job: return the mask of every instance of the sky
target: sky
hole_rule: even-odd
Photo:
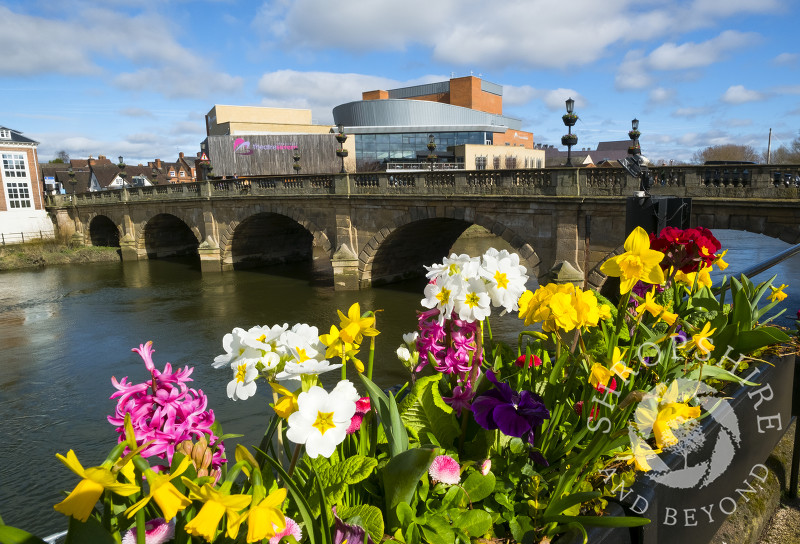
[[[566,98],[575,99],[577,150],[596,147],[599,141],[626,140],[632,118],[640,119],[642,153],[652,160],[688,161],[696,151],[712,145],[743,144],[765,151],[771,128],[773,149],[800,137],[800,8],[797,0],[469,0],[282,0],[261,2],[229,0],[103,0],[0,0],[0,123],[38,141],[40,162],[48,162],[64,149],[72,158],[123,155],[127,164],[176,159],[179,151],[194,157],[206,135],[204,117],[215,104],[300,108],[311,109],[314,124],[332,124],[334,106],[361,99],[362,91],[396,88],[472,75],[503,86],[503,114],[522,120],[522,129],[533,133],[535,142],[560,146]]]

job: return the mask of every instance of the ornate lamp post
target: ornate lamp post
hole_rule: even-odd
[[[296,174],[298,174],[302,167],[300,164],[301,155],[299,149],[295,149],[293,156],[294,165],[293,163],[292,167],[295,171]]]
[[[342,167],[341,168],[341,172],[342,174],[346,173],[344,165],[344,160],[348,155],[348,151],[343,148],[343,143],[347,140],[348,136],[344,132],[344,127],[341,123],[337,125],[338,131],[336,138],[339,144],[339,148],[336,152],[336,155],[341,158]]]
[[[126,165],[125,164],[123,159],[123,155],[118,157],[119,161],[119,164],[117,165],[120,169],[119,176],[121,179],[121,189],[125,189],[125,179],[127,175],[124,169]]]
[[[578,119],[578,115],[573,113],[574,107],[574,100],[570,98],[566,100],[566,114],[562,116],[563,123],[568,127],[568,134],[561,137],[562,145],[568,146],[568,156],[565,166],[572,166],[571,159],[571,147],[577,144],[578,139],[577,135],[571,133],[571,129],[576,123]]]
[[[427,159],[430,164],[430,170],[433,171],[433,166],[438,157],[434,152],[436,148],[435,138],[434,134],[429,134],[429,140],[427,146],[429,153]]]
[[[75,178],[75,173],[71,165],[68,171],[69,181],[69,182],[72,187],[73,195],[73,202],[75,199],[75,197],[77,181]]]
[[[639,141],[640,133],[638,129],[639,123],[638,119],[634,118],[631,122],[632,130],[628,132],[629,137],[631,140],[631,144],[628,149],[628,153],[635,156],[641,154],[641,150]]]

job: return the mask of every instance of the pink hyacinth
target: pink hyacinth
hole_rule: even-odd
[[[434,362],[434,368],[439,372],[450,374],[463,374],[469,372],[472,366],[481,364],[484,356],[476,340],[479,333],[478,323],[456,319],[450,319],[439,322],[439,311],[435,309],[428,311],[419,313],[418,320],[420,332],[416,346],[421,356],[419,364],[415,371],[418,372],[428,364],[430,355]]]
[[[191,381],[192,368],[186,367],[173,371],[170,363],[166,363],[163,373],[156,369],[152,359],[152,341],[132,350],[140,355],[151,376],[149,380],[139,384],[129,382],[127,376],[119,382],[112,376],[112,383],[117,390],[110,398],[118,399],[115,414],[108,417],[108,421],[117,427],[120,443],[125,441],[124,423],[126,414],[130,416],[137,444],[153,441],[140,453],[144,457],[158,457],[171,464],[176,447],[181,441],[194,440],[205,435],[213,450],[212,468],[219,468],[223,462],[224,446],[212,432],[211,426],[214,422],[214,412],[207,409],[208,398],[202,391],[189,388],[185,383]]]
[[[285,527],[282,531],[276,532],[274,536],[269,539],[269,544],[279,544],[285,536],[293,536],[298,543],[302,538],[302,531],[298,524],[291,518],[285,516]],[[273,523],[273,529],[277,528]]]
[[[156,518],[145,523],[145,540],[146,544],[163,544],[173,539],[175,532],[175,521],[174,519],[167,523],[163,518]],[[122,544],[136,544],[136,529],[132,529],[127,531],[122,539]]]
[[[350,425],[346,431],[346,434],[351,434],[359,430],[363,421],[364,416],[369,412],[371,406],[369,397],[361,397],[356,403],[356,411],[351,420]]]
[[[428,471],[431,478],[434,482],[440,482],[449,485],[454,485],[460,483],[460,467],[458,461],[447,455],[440,455],[433,459]]]

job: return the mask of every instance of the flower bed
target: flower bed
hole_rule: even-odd
[[[253,405],[268,418],[261,444],[225,451],[225,436],[201,390],[190,387],[192,369],[157,368],[149,342],[135,349],[145,364],[144,381],[115,380],[117,409],[109,419],[120,440],[102,464],[85,469],[71,450],[58,458],[80,478],[76,488],[54,508],[69,517],[69,539],[78,542],[313,542],[378,542],[387,535],[400,542],[447,544],[487,539],[502,542],[547,542],[570,531],[579,541],[602,534],[616,542],[635,538],[642,525],[645,536],[667,524],[648,507],[664,507],[670,499],[659,487],[699,496],[731,464],[715,452],[735,455],[742,440],[725,417],[732,412],[721,390],[725,384],[767,396],[752,369],[768,348],[789,342],[787,333],[770,325],[767,314],[782,297],[785,286],[731,279],[728,292],[711,285],[710,269],[727,267],[719,244],[708,229],[664,229],[658,238],[637,228],[625,242],[625,253],[607,261],[600,270],[621,280],[615,302],[573,285],[549,285],[526,291],[527,272],[516,255],[494,249],[477,258],[457,254],[429,267],[418,330],[405,335],[396,355],[408,371],[408,381],[392,391],[383,391],[372,382],[374,344],[379,334],[375,313],[353,305],[325,333],[308,324],[240,327],[223,336],[223,352],[212,364],[233,373],[226,392],[233,401],[254,402],[260,382],[272,390],[271,409]],[[491,315],[514,311],[523,324],[515,347],[495,340],[491,331]],[[28,536],[13,528],[0,526],[1,543]],[[324,388],[319,375],[338,371],[342,378],[332,388]],[[721,437],[708,452],[707,432]]]

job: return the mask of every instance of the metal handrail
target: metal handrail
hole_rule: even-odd
[[[800,244],[797,244],[783,251],[782,251],[767,259],[742,271],[739,275],[744,275],[750,278],[755,276],[777,264],[799,253],[800,253]]]

